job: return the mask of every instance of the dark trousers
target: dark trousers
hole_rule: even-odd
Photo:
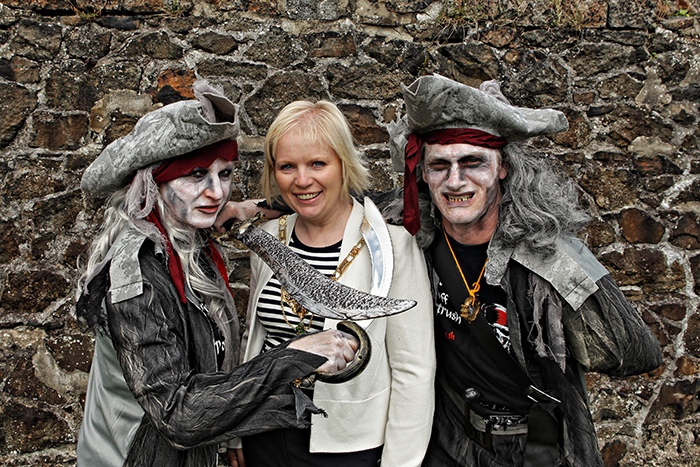
[[[243,449],[247,467],[377,467],[381,458],[382,446],[369,450],[345,453],[309,453],[310,429],[282,429],[243,438]]]

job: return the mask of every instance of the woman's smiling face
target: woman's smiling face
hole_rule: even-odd
[[[159,185],[159,191],[164,201],[170,208],[177,219],[186,224],[196,228],[208,228],[212,226],[229,195],[230,191],[233,163],[220,158],[214,161],[209,167],[193,169],[189,174]]]
[[[293,209],[302,219],[316,223],[326,223],[347,207],[348,201],[342,192],[343,172],[341,160],[330,146],[322,141],[308,141],[299,132],[293,130],[281,136],[276,145],[274,175],[282,197],[289,207]]]

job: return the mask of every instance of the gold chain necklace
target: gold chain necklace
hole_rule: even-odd
[[[468,323],[472,323],[477,317],[481,307],[481,303],[476,299],[476,294],[480,289],[480,282],[483,276],[488,258],[485,261],[478,279],[470,288],[450,243],[450,242],[443,225],[443,232],[449,248],[466,287],[469,295],[461,306],[461,316],[466,319]]]
[[[303,308],[280,284],[280,290],[281,294],[280,305],[285,322],[293,329],[297,335],[307,332],[310,328],[313,322],[314,314]],[[338,281],[343,274],[357,256],[362,248],[365,244],[364,238],[361,238],[337,267],[330,277],[333,281]],[[283,216],[278,220],[279,228],[279,240],[286,244],[287,216]],[[299,318],[299,324],[294,325],[288,321],[285,304],[289,307],[294,314]],[[304,321],[308,316],[308,321],[305,325]]]

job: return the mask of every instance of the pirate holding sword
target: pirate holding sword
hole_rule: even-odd
[[[140,118],[131,133],[109,144],[85,172],[81,186],[86,193],[112,193],[102,229],[93,242],[89,262],[81,282],[76,314],[97,329],[95,348],[77,449],[77,466],[216,466],[219,444],[236,437],[282,428],[308,428],[311,414],[321,412],[296,385],[313,374],[332,382],[344,382],[343,371],[350,370],[349,378],[359,373],[369,357],[364,334],[351,322],[343,328],[358,337],[334,329],[297,337],[240,365],[237,315],[219,248],[211,240],[208,232],[230,195],[233,160],[237,159],[238,107],[205,81],[194,84],[195,99],[167,105]],[[246,229],[252,248],[271,261],[291,297],[318,316],[341,320],[378,318],[414,308],[417,302],[369,295],[329,280],[312,268],[303,269],[304,262],[272,237],[260,239]]]

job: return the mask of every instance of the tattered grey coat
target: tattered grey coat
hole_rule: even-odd
[[[110,466],[215,466],[217,462],[217,444],[225,440],[274,428],[303,426],[297,420],[295,401],[289,383],[311,372],[326,360],[322,357],[290,349],[276,349],[235,368],[231,373],[217,372],[212,325],[195,300],[182,303],[169,275],[164,256],[155,253],[155,245],[135,230],[127,228],[116,242],[104,267],[91,281],[78,303],[78,315],[97,327],[97,338],[77,452],[79,467]]]
[[[607,271],[581,242],[572,237],[558,239],[556,253],[546,260],[525,248],[506,249],[502,247],[497,233],[490,243],[488,251],[489,261],[485,275],[490,284],[502,287],[508,296],[507,317],[513,351],[520,364],[539,388],[562,401],[554,414],[563,424],[563,452],[567,465],[578,467],[603,465],[590,412],[587,404],[585,384],[579,369],[621,376],[640,374],[656,368],[663,362],[659,342],[621,292]],[[436,408],[433,437],[439,432],[439,439],[434,439],[460,466],[471,442],[464,432],[462,418],[448,412],[439,413],[439,402]],[[538,333],[532,326],[541,323],[541,340],[550,350],[558,346],[553,342],[558,333],[552,329],[560,323],[563,327],[564,360],[552,355],[541,356],[535,347]],[[560,318],[550,303],[552,295],[561,300]],[[542,308],[542,318],[536,318],[535,308]],[[425,460],[427,465],[433,465],[430,461],[432,445]]]

